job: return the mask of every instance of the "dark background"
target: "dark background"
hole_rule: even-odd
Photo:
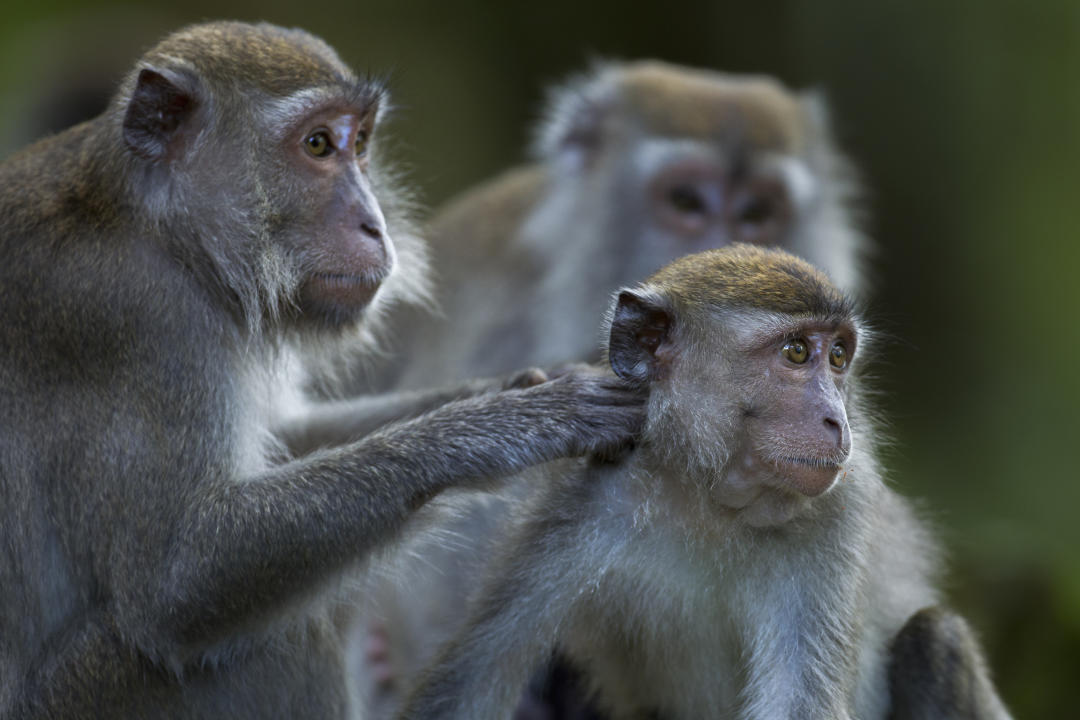
[[[950,548],[950,600],[974,621],[988,648],[1002,693],[1019,718],[1074,717],[1080,666],[1080,421],[1080,345],[1077,235],[1080,140],[1080,4],[1067,0],[1022,3],[1009,0],[818,0],[814,2],[595,2],[554,0],[518,6],[508,2],[263,2],[190,0],[184,9],[158,10],[106,2],[40,2],[22,10],[0,9],[0,154],[94,113],[136,56],[165,32],[189,21],[226,17],[300,25],[326,38],[355,69],[389,74],[399,110],[392,129],[413,181],[429,206],[521,159],[546,87],[596,57],[653,58],[732,71],[773,73],[795,88],[819,86],[829,97],[840,142],[861,168],[868,189],[867,228],[879,247],[873,265],[871,318],[895,339],[884,346],[878,367],[884,412],[897,442],[886,458],[895,487],[923,501]]]

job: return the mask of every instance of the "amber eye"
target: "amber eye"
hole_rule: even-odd
[[[807,361],[809,354],[807,344],[801,339],[795,339],[786,343],[782,349],[783,356],[790,361],[796,364],[802,364]]]
[[[355,144],[355,153],[358,158],[365,155],[367,150],[368,136],[365,131],[362,130],[358,132]]]
[[[305,147],[309,154],[315,157],[326,157],[332,150],[332,145],[328,134],[324,131],[317,131],[306,138],[304,142]]]
[[[832,366],[837,369],[841,369],[845,368],[848,362],[848,355],[846,349],[842,343],[835,343],[831,349],[829,355],[829,361]]]

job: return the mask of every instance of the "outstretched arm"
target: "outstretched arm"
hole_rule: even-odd
[[[361,396],[344,400],[317,403],[307,408],[302,415],[292,418],[276,429],[276,433],[293,457],[303,456],[316,450],[344,445],[358,440],[390,423],[413,418],[450,402],[507,389],[524,389],[544,382],[548,378],[540,369],[529,368],[503,377],[474,379],[439,388]]]
[[[273,612],[393,536],[413,510],[444,489],[461,484],[488,484],[490,478],[510,474],[535,464],[562,457],[580,455],[627,441],[638,430],[643,414],[641,397],[613,377],[573,374],[539,386],[453,402],[409,422],[390,426],[352,445],[317,452],[253,478],[223,482],[201,490],[175,540],[161,613],[171,635],[185,645],[212,642],[258,615]]]

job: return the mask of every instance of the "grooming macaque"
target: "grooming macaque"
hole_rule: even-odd
[[[527,365],[546,367],[594,358],[597,344],[595,319],[605,311],[611,291],[637,282],[681,255],[740,241],[781,246],[821,266],[844,289],[857,285],[860,241],[848,209],[854,186],[848,164],[833,150],[822,104],[816,97],[793,94],[769,77],[729,75],[653,62],[605,64],[554,93],[538,135],[536,163],[510,171],[453,201],[436,215],[428,229],[438,281],[438,316],[418,310],[395,326],[402,357],[375,375],[375,387],[426,387],[432,383],[503,373]]]
[[[457,485],[490,486],[492,479],[536,463],[620,445],[633,436],[643,416],[641,393],[609,378],[575,372],[528,389],[497,392],[503,381],[470,384],[440,392],[321,405],[305,401],[302,390],[312,373],[359,349],[383,306],[422,291],[423,255],[404,220],[402,196],[388,186],[375,158],[386,97],[380,84],[356,77],[326,44],[303,31],[236,23],[216,23],[187,28],[165,39],[138,62],[104,115],[25,149],[0,168],[0,718],[170,717],[343,717],[355,714],[345,638],[351,622],[348,576],[372,551],[393,539],[412,512],[446,488]],[[357,439],[388,419],[410,416],[461,395],[475,395]]]
[[[787,253],[739,245],[681,258],[635,288],[620,291],[609,324],[608,359],[617,376],[650,389],[645,430],[636,448],[617,461],[560,461],[525,473],[542,491],[518,508],[512,528],[497,544],[496,556],[464,627],[443,650],[407,701],[404,718],[507,719],[532,671],[554,650],[563,653],[583,672],[599,705],[617,719],[659,717],[669,720],[711,718],[885,718],[890,711],[890,688],[926,686],[905,643],[912,638],[916,653],[929,646],[910,625],[900,633],[890,678],[890,644],[916,610],[936,603],[934,544],[907,504],[884,485],[875,462],[876,433],[862,400],[856,374],[867,337],[848,299],[816,269]],[[950,708],[995,708],[995,714],[945,714],[949,717],[1004,717],[973,643],[968,643],[950,676],[972,675],[982,706],[964,697]]]

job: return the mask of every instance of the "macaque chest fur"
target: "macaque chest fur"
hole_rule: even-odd
[[[579,562],[586,562],[576,600],[569,611],[560,649],[584,672],[601,705],[620,718],[656,711],[666,718],[739,717],[748,700],[745,687],[755,656],[788,643],[791,662],[815,662],[804,650],[821,641],[814,634],[845,631],[844,650],[853,659],[861,646],[876,642],[851,626],[853,617],[873,611],[865,605],[866,589],[861,576],[866,559],[864,549],[849,545],[864,527],[845,527],[841,497],[820,499],[830,507],[777,528],[749,528],[734,515],[718,513],[702,490],[685,477],[652,475],[642,469],[615,471],[600,468],[583,481],[591,490],[589,502],[581,504],[581,516],[590,518],[578,528]],[[871,672],[857,678],[857,707],[873,707],[885,676],[881,663],[873,663]],[[824,549],[822,543],[832,544],[826,577],[808,576],[806,569]],[[834,490],[838,496],[855,494],[842,487]],[[776,688],[797,695],[801,687]],[[777,711],[786,705],[783,697],[776,697]],[[857,673],[853,660],[842,671]],[[814,545],[801,549],[803,540]]]

